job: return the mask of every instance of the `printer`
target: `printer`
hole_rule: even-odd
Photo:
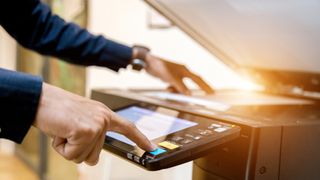
[[[224,63],[240,75],[250,78],[263,87],[260,91],[218,90],[214,95],[205,95],[195,92],[193,97],[167,93],[161,90],[130,90],[96,89],[92,91],[92,98],[102,102],[112,109],[118,109],[140,102],[152,104],[204,117],[213,118],[217,121],[233,124],[241,128],[239,136],[216,146],[199,158],[193,159],[193,180],[200,180],[289,180],[298,180],[302,179],[315,180],[320,179],[320,139],[320,52],[319,48],[320,40],[320,2],[313,0],[263,0],[259,1],[251,0],[144,0],[151,6],[167,18]]]

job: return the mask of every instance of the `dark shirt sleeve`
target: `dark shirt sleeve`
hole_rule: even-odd
[[[107,67],[116,71],[120,68],[126,67],[131,59],[132,53],[132,48],[107,39],[102,36],[97,36],[93,35],[86,30],[72,23],[67,23],[57,15],[53,15],[49,7],[38,0],[4,0],[0,6],[0,22],[4,29],[22,45],[27,48],[34,50],[42,54],[54,56],[61,58],[71,63],[82,65],[94,65]]]
[[[23,139],[27,133],[30,127],[34,120],[36,114],[40,96],[42,89],[42,80],[38,77],[16,72],[2,69],[0,67],[0,111],[1,115],[0,122],[0,138],[4,138],[9,139],[17,143],[21,143]]]
[[[27,48],[34,50],[42,54],[47,55],[55,56],[74,64],[84,65],[86,66],[91,65],[104,66],[116,71],[127,66],[132,56],[132,48],[107,39],[102,36],[96,36],[91,34],[86,30],[72,23],[67,23],[57,15],[53,15],[49,7],[38,0],[5,0],[0,3],[0,25],[14,38],[22,45]],[[7,138],[20,144],[35,118],[41,92],[42,88],[42,83],[41,78],[15,72],[0,69],[0,111],[1,115],[0,122],[0,138]]]

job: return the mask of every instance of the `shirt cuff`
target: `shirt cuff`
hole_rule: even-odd
[[[130,62],[132,58],[132,48],[122,44],[110,40],[106,40],[109,42],[107,43],[106,43],[105,47],[99,59],[100,59],[97,63],[96,65],[100,66],[107,67],[115,71],[117,71],[121,68],[126,68]]]
[[[29,130],[36,116],[37,111],[42,90],[42,79],[39,77],[16,72],[2,69],[0,69],[0,96],[1,100],[0,103],[1,115],[0,126],[1,130],[0,134],[0,138],[5,138],[13,141],[17,143],[21,143]]]

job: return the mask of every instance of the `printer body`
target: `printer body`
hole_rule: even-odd
[[[206,100],[226,103],[229,107],[223,110],[201,106],[195,104],[176,101],[169,98],[158,98],[159,90],[131,90],[97,89],[92,91],[92,98],[102,102],[112,109],[116,109],[140,102],[144,102],[198,115],[213,118],[222,122],[235,124],[241,127],[240,136],[236,139],[217,146],[193,162],[193,180],[298,180],[302,179],[315,180],[320,179],[320,139],[320,50],[318,49],[320,41],[320,3],[312,0],[287,0],[283,1],[271,0],[254,1],[250,0],[144,0],[150,5],[171,21],[206,49],[240,75],[248,78],[263,86],[263,90],[257,92],[234,90],[218,91],[213,95],[200,97]],[[150,92],[157,92],[150,96]]]

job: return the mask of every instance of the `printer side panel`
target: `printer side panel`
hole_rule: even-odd
[[[247,167],[251,166],[249,161],[252,156],[256,151],[256,138],[258,138],[258,131],[251,127],[242,126],[241,134],[240,137],[233,141],[224,144],[212,150],[210,154],[194,161],[193,166],[193,180],[230,180],[245,179],[246,175]]]
[[[266,127],[262,128],[242,127],[241,137],[233,141],[212,150],[212,153],[202,158],[200,158],[194,161],[193,174],[193,180],[237,180],[241,179],[250,180],[274,180],[279,178],[279,168],[281,144],[281,127]]]
[[[279,178],[279,171],[280,159],[281,145],[282,131],[282,127],[264,127],[260,129],[259,136],[257,144],[257,151],[256,156],[251,158],[253,159],[255,164],[255,168],[251,168],[250,173],[250,178],[247,179],[262,180],[269,180],[273,179],[275,180]]]
[[[280,173],[280,180],[299,180],[303,179],[314,180],[319,180],[320,174],[320,125],[314,125],[284,127],[283,133],[282,146],[281,156]]]

